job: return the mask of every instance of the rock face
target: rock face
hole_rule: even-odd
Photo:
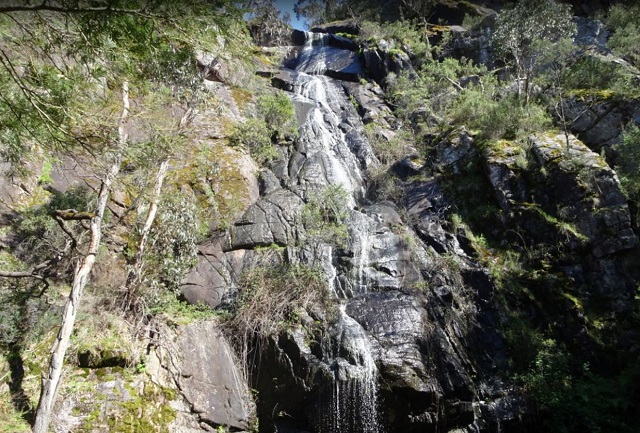
[[[566,236],[570,238],[571,248],[578,248],[586,242],[595,258],[634,248],[636,239],[631,227],[631,219],[627,203],[616,175],[609,167],[603,158],[593,152],[573,136],[558,135],[546,137],[530,137],[531,152],[534,159],[532,166],[523,166],[521,149],[508,142],[499,142],[495,147],[488,147],[485,153],[487,174],[496,194],[496,199],[504,211],[512,214],[522,211],[522,223],[524,227],[530,226],[530,236],[549,242],[553,240],[540,238],[549,234],[548,230],[540,232],[534,218],[530,219],[532,212],[538,213],[552,225],[558,220],[573,226],[565,226]]]
[[[528,145],[504,140],[478,147],[473,134],[459,127],[433,143],[427,172],[423,159],[411,154],[390,166],[399,186],[394,202],[375,202],[376,193],[368,190],[371,173],[380,166],[366,137],[363,126],[370,123],[381,136],[393,136],[396,120],[383,101],[380,85],[359,82],[365,68],[377,82],[384,84],[389,74],[412,70],[407,56],[382,42],[356,55],[349,43],[322,33],[296,32],[298,49],[282,70],[267,75],[274,86],[289,93],[296,109],[300,135],[292,146],[278,148],[281,156],[260,171],[260,196],[223,232],[200,248],[200,260],[183,285],[183,295],[191,302],[203,302],[213,307],[235,311],[242,305],[241,278],[246,271],[275,266],[308,266],[320,270],[326,283],[323,303],[295,309],[277,334],[249,339],[250,386],[257,390],[256,412],[261,432],[332,433],[533,431],[539,428],[531,402],[504,374],[513,358],[501,332],[508,320],[495,298],[510,296],[498,292],[493,279],[500,278],[479,264],[479,250],[463,227],[452,230],[452,201],[446,183],[466,175],[472,166],[480,166],[479,181],[497,206],[496,229],[516,234],[524,245],[542,245],[563,252],[562,266],[554,270],[554,282],[567,280],[578,293],[584,281],[594,281],[594,294],[619,309],[629,311],[628,285],[615,258],[636,246],[629,210],[616,175],[604,159],[573,136],[555,133],[530,137]],[[247,407],[224,402],[243,398],[244,389],[222,379],[213,384],[195,385],[184,394],[203,423],[245,429]],[[208,361],[184,364],[179,383],[187,388],[209,374],[233,378],[228,348],[213,329],[185,331],[179,339],[182,349]],[[198,335],[206,335],[220,347],[216,355],[190,347]],[[341,209],[318,223],[308,218],[321,195],[320,207]],[[566,331],[578,335],[583,318],[576,313]],[[594,346],[588,335],[583,339],[585,354]],[[545,314],[531,306],[532,316]]]
[[[409,73],[415,73],[408,55],[403,50],[393,50],[385,41],[380,40],[377,47],[365,48],[363,54],[365,61],[365,66],[369,72],[370,76],[380,85],[384,88],[387,84],[387,78],[390,73],[398,74],[402,72]]]
[[[213,323],[202,323],[183,328],[179,335],[177,343],[182,357],[181,364],[177,367],[179,374],[177,381],[183,395],[190,404],[191,411],[197,415],[201,423],[205,423],[214,427],[223,426],[239,430],[247,430],[252,414],[252,406],[250,402],[250,394],[234,356],[233,350]],[[201,344],[204,340],[208,344]]]
[[[464,251],[457,238],[446,230],[443,217],[449,205],[436,180],[407,183],[405,192],[407,214],[402,216],[392,202],[366,202],[368,170],[379,165],[363,132],[365,120],[390,133],[395,122],[376,85],[335,81],[339,58],[355,64],[352,51],[323,44],[327,37],[309,33],[295,63],[271,77],[275,86],[290,92],[297,111],[300,135],[293,148],[282,149],[282,157],[262,172],[261,197],[223,234],[200,248],[201,259],[182,289],[189,302],[201,301],[215,307],[235,308],[239,277],[248,269],[282,263],[307,264],[321,269],[326,277],[328,305],[297,312],[298,318],[280,334],[259,341],[260,362],[252,371],[252,387],[258,390],[257,413],[261,431],[381,433],[399,431],[417,432],[459,428],[469,431],[497,428],[502,424],[526,417],[526,402],[495,379],[495,374],[506,357],[504,344],[498,334],[498,321],[488,302],[494,289],[489,277]],[[304,217],[314,196],[336,187],[342,190],[346,241],[334,242],[325,225],[314,226]],[[464,167],[472,138],[461,133],[457,152],[442,151],[451,167]],[[199,411],[219,417],[196,388]],[[200,375],[203,367],[199,364],[190,369]],[[401,62],[384,68],[405,69]],[[406,166],[418,174],[420,166]]]

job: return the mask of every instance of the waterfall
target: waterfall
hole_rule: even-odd
[[[319,414],[315,427],[317,433],[379,433],[383,431],[381,427],[377,408],[378,404],[377,369],[368,336],[360,325],[346,313],[344,304],[339,309],[339,319],[336,325],[336,340],[339,346],[333,356],[334,361],[330,367],[330,381],[321,390]]]
[[[326,64],[327,58],[332,50],[332,48],[326,45],[328,35],[323,33],[305,32],[306,40],[304,47],[298,58],[296,69],[313,75],[323,74],[327,68]]]
[[[365,183],[360,168],[368,163],[358,159],[347,140],[347,133],[363,128],[360,120],[340,85],[333,80],[323,75],[337,49],[326,45],[327,35],[308,32],[305,46],[299,56],[293,81],[294,101],[305,107],[305,119],[300,128],[297,151],[304,157],[301,166],[296,166],[290,181],[292,187],[301,186],[308,192],[340,184],[348,193],[348,207],[353,210],[365,193]],[[328,334],[324,352],[326,357],[323,361],[323,377],[319,386],[317,413],[312,415],[315,433],[382,433],[378,411],[378,373],[369,338],[363,327],[346,313],[346,305],[341,305],[336,322]],[[352,245],[359,250],[354,259],[353,272],[348,275],[350,294],[367,292],[366,267],[370,265],[369,255],[371,247],[371,239],[368,233],[352,234]],[[346,297],[347,293],[338,291],[338,273],[332,261],[333,249],[329,248],[313,259],[320,261],[338,297]],[[351,212],[361,221],[364,227],[370,228],[366,215],[355,210]]]

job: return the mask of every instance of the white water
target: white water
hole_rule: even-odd
[[[354,110],[342,89],[332,80],[322,75],[327,69],[327,55],[333,48],[324,46],[326,35],[307,33],[307,42],[300,56],[296,69],[299,73],[294,82],[294,100],[311,107],[304,122],[301,126],[297,150],[307,158],[293,180],[308,191],[320,190],[328,186],[340,185],[349,193],[347,206],[351,209],[355,208],[359,199],[365,195],[363,175],[360,170],[361,163],[351,150],[347,141],[345,130],[349,131],[348,110]],[[343,304],[325,352],[330,355],[323,361],[327,367],[327,382],[321,388],[319,405],[314,427],[315,433],[382,433],[378,411],[378,373],[368,335],[359,323],[348,315]],[[349,275],[349,285],[358,293],[366,292],[367,279],[365,270],[368,265],[371,245],[369,234],[363,233],[354,238],[354,248],[358,249],[353,273]],[[335,292],[339,295],[337,288],[338,273],[332,262],[333,250],[329,247],[316,257],[321,263]]]
[[[337,325],[338,329],[337,338],[339,345],[338,354],[334,355],[335,361],[332,367],[333,380],[329,387],[323,391],[322,402],[323,409],[320,418],[316,424],[317,433],[382,433],[377,409],[378,405],[377,369],[368,337],[362,327],[352,318],[348,316],[343,305],[340,309],[340,317]]]

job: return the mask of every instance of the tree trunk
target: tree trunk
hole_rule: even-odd
[[[143,255],[147,244],[150,231],[156,216],[163,184],[165,178],[169,167],[169,158],[162,161],[156,176],[153,194],[151,198],[150,205],[144,225],[141,231],[141,236],[138,244],[138,248],[134,258],[133,263],[127,277],[124,288],[125,297],[125,301],[124,305],[125,309],[131,309],[134,294],[142,273]]]
[[[73,329],[82,292],[89,279],[90,273],[95,262],[102,235],[102,220],[108,201],[111,184],[119,172],[122,153],[128,139],[125,128],[129,115],[129,105],[128,84],[125,80],[122,86],[123,108],[118,127],[118,140],[112,164],[102,181],[98,197],[95,213],[90,222],[91,237],[88,250],[75,272],[72,288],[64,308],[60,329],[51,349],[51,355],[48,373],[42,377],[41,392],[32,433],[47,433],[54,403],[62,372],[65,355]]]

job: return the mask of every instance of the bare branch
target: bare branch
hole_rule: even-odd
[[[124,14],[137,15],[150,18],[155,17],[161,17],[161,15],[149,13],[146,6],[141,8],[131,9],[124,9],[111,7],[111,1],[105,6],[89,7],[67,6],[57,6],[50,3],[45,0],[41,3],[36,5],[26,5],[0,6],[0,13],[7,14],[19,12],[55,12],[68,14],[87,13],[101,13]]]
[[[25,271],[6,271],[0,270],[0,277],[9,278],[35,278],[41,280],[45,280],[45,276],[42,275],[42,272],[48,270],[52,265],[59,260],[51,259],[37,265],[30,269]]]

